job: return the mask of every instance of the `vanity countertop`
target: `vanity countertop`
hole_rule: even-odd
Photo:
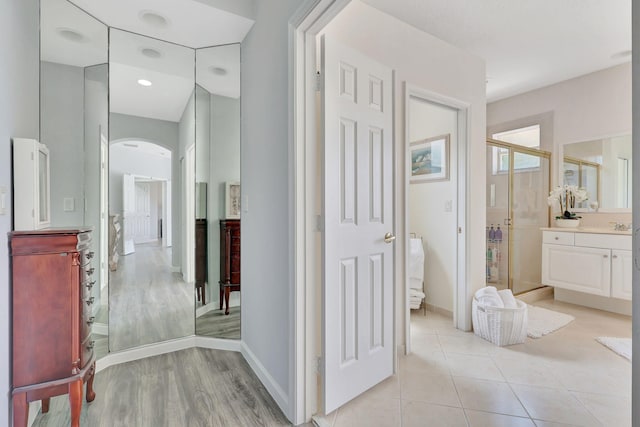
[[[605,234],[620,235],[632,235],[631,230],[621,231],[610,228],[594,227],[582,227],[572,228],[550,227],[541,228],[542,231],[564,232],[581,233]]]

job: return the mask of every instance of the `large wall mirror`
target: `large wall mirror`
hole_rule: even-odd
[[[240,212],[239,208],[240,170],[240,44],[196,49],[196,268],[196,334],[219,338],[240,339]]]
[[[105,257],[107,240],[107,226],[106,219],[107,205],[105,196],[107,191],[101,184],[106,174],[108,131],[108,27],[66,0],[41,0],[40,63],[40,141],[48,147],[50,154],[51,192],[51,227],[94,226],[92,249],[95,255],[94,272],[91,282],[92,315],[96,323],[94,330],[95,349],[98,357],[107,353],[106,335],[108,288],[108,273],[106,264],[99,262]]]
[[[93,249],[96,253],[93,315],[97,357],[145,345],[193,335],[226,339],[240,339],[240,44],[233,44],[195,49],[111,27],[94,18],[67,0],[41,0],[41,141],[49,147],[51,162],[51,226],[94,226]]]
[[[625,135],[616,137],[573,143],[563,145],[563,158],[560,181],[564,184],[573,185],[586,188],[589,194],[589,199],[581,204],[580,208],[595,209],[630,209],[632,205],[632,182],[631,178],[632,164],[632,142],[631,135]]]
[[[110,29],[110,117],[109,206],[112,222],[119,224],[120,234],[116,240],[118,259],[113,261],[109,289],[109,349],[117,351],[194,334],[194,300],[193,296],[195,207],[195,142],[194,50],[189,48],[114,29]]]

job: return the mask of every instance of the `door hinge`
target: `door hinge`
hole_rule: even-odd
[[[320,71],[317,71],[315,76],[316,80],[316,92],[320,92],[322,88],[322,77]]]
[[[316,373],[318,374],[322,374],[323,368],[322,357],[318,356],[316,358]]]
[[[323,231],[323,219],[322,215],[316,215],[316,231],[320,231],[319,232]]]

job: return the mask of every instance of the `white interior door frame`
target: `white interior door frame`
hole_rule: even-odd
[[[404,87],[404,104],[405,118],[404,139],[403,143],[406,163],[404,181],[405,189],[409,189],[410,181],[410,160],[408,154],[409,138],[408,134],[409,124],[409,105],[410,97],[417,97],[430,102],[453,108],[458,111],[457,128],[457,192],[456,196],[457,206],[456,216],[457,220],[457,238],[456,247],[457,259],[453,299],[453,323],[456,328],[465,330],[468,318],[471,314],[466,311],[466,302],[468,297],[467,280],[469,276],[467,259],[468,255],[468,207],[466,190],[468,186],[468,155],[469,143],[468,130],[471,126],[470,117],[470,105],[465,102],[423,89],[405,82]],[[408,309],[410,300],[409,287],[405,285],[405,353],[409,355],[411,351],[410,330],[410,310]],[[404,258],[404,278],[409,277],[409,239],[405,239]],[[404,229],[408,231],[409,217],[409,202],[408,191],[405,191],[404,210]]]
[[[291,358],[289,392],[289,417],[295,425],[307,422],[317,411],[318,391],[316,385],[319,347],[317,331],[317,306],[321,276],[319,261],[321,253],[319,247],[321,212],[315,197],[319,188],[319,171],[316,153],[318,141],[316,135],[316,119],[317,115],[316,100],[317,92],[316,35],[352,0],[306,0],[289,22],[289,51],[290,65],[289,74],[291,107],[290,112],[290,150],[293,154],[290,163],[290,175],[295,177],[290,188],[290,214],[294,224],[294,233],[290,238],[291,257],[294,261],[290,274],[290,282],[293,286],[289,302],[292,343],[290,350]]]
[[[319,169],[316,160],[317,150],[316,123],[317,112],[316,103],[316,35],[352,0],[307,0],[290,20],[289,48],[290,68],[289,72],[290,90],[289,97],[294,101],[290,110],[290,148],[293,155],[290,164],[290,174],[295,177],[290,188],[290,210],[295,232],[290,238],[291,257],[295,260],[290,274],[293,287],[289,303],[292,328],[291,360],[289,394],[294,401],[289,402],[290,419],[296,424],[308,421],[317,411],[318,390],[316,384],[319,345],[317,341],[316,294],[321,278],[317,260],[319,256],[320,209],[315,199]],[[458,217],[458,250],[459,260],[456,275],[456,290],[454,300],[454,314],[457,328],[464,329],[471,314],[466,312],[468,265],[468,207],[466,190],[469,186],[467,173],[469,161],[468,156],[469,132],[471,120],[469,104],[433,93],[421,91],[426,97],[464,112],[458,116],[459,126],[458,187],[457,213]],[[406,217],[396,216],[396,221],[407,221]],[[403,253],[408,253],[406,246]]]

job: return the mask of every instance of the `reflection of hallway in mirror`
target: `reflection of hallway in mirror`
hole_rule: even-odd
[[[210,311],[196,319],[196,335],[228,339],[240,339],[240,306],[229,308],[229,315],[224,315],[224,309]]]
[[[112,352],[151,343],[192,335],[194,330],[193,301],[193,287],[184,282],[180,273],[171,271],[171,248],[162,247],[159,240],[157,242],[135,245],[135,252],[120,259],[118,270],[112,273],[110,280],[109,347]]]

